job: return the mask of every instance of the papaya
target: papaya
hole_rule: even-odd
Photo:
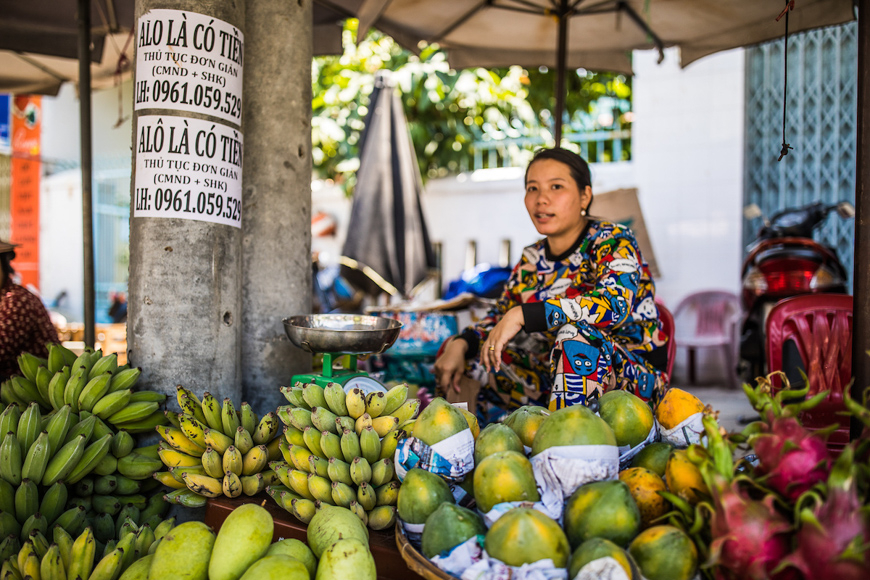
[[[661,477],[665,476],[667,461],[674,446],[666,442],[654,442],[647,445],[634,456],[631,461],[630,467],[640,467],[648,469],[656,473]]]
[[[709,492],[699,469],[689,458],[685,449],[675,449],[670,455],[666,467],[665,478],[669,491],[684,499],[693,505],[700,501]]]
[[[292,557],[280,554],[268,555],[257,560],[246,570],[240,580],[310,580],[311,577],[308,570],[303,563]]]
[[[469,429],[468,423],[459,408],[455,407],[442,398],[437,396],[417,417],[413,430],[413,436],[430,446],[435,444],[466,429]]]
[[[633,448],[643,442],[647,437],[654,424],[654,415],[649,405],[640,398],[629,392],[620,390],[612,390],[601,396],[599,400],[599,415],[612,429],[618,446],[628,446]]]
[[[489,512],[494,505],[505,502],[518,501],[536,501],[540,499],[531,463],[523,454],[515,451],[501,451],[488,456],[475,468],[473,485],[478,509],[483,513]]]
[[[500,451],[514,451],[522,453],[524,452],[523,444],[518,435],[510,428],[503,424],[493,423],[484,428],[477,439],[474,452],[474,461],[476,466],[487,456]]]
[[[377,580],[377,574],[374,559],[367,544],[354,539],[347,539],[336,542],[325,551],[319,562],[315,580],[345,580],[349,579],[360,580]]]
[[[560,526],[550,518],[537,510],[526,508],[515,508],[503,515],[492,525],[485,538],[486,553],[507,565],[517,567],[544,559],[552,559],[556,568],[567,568],[570,551],[569,542]]]
[[[637,564],[644,578],[651,580],[689,580],[694,577],[698,564],[698,555],[696,547],[690,538],[682,531],[676,527],[665,525],[650,527],[638,535],[631,543],[628,549],[629,553]]]
[[[474,536],[486,534],[487,528],[480,515],[469,509],[449,503],[443,503],[427,518],[422,537],[422,552],[429,559],[462,543]]]
[[[424,524],[429,516],[443,503],[454,503],[454,497],[447,483],[439,476],[419,468],[413,468],[407,472],[398,494],[397,506],[399,517],[407,523],[416,524]]]
[[[217,535],[209,564],[209,580],[238,580],[252,564],[266,554],[272,541],[274,528],[273,518],[265,508],[255,504],[244,504],[234,509],[226,518]]]
[[[513,412],[505,419],[504,424],[513,430],[518,436],[525,447],[532,447],[532,443],[538,430],[549,415],[549,411],[546,408],[538,406],[528,405],[519,408]]]
[[[336,542],[343,539],[356,539],[368,546],[368,530],[359,517],[349,509],[336,506],[322,505],[316,512],[308,524],[307,533],[308,544],[314,554],[318,558],[322,557],[323,552]]]
[[[702,401],[690,393],[678,388],[669,388],[656,408],[655,416],[664,429],[673,429],[689,417],[704,410],[704,405]]]
[[[172,528],[161,540],[155,550],[148,576],[149,580],[207,580],[209,564],[215,540],[215,535],[209,526],[202,522],[196,521],[189,521]]]
[[[564,527],[572,548],[576,549],[581,543],[595,537],[607,539],[620,546],[625,546],[640,532],[641,514],[626,484],[620,481],[612,480],[588,483],[578,488],[566,502],[564,516]]]
[[[480,428],[478,420],[476,416],[470,412],[460,407],[457,407],[465,419],[468,426],[471,429],[473,437],[476,442],[480,433]]]
[[[640,511],[642,528],[650,527],[654,521],[668,512],[671,504],[661,496],[658,492],[667,490],[664,480],[659,475],[652,471],[641,467],[634,467],[621,471],[618,479],[626,484]]]
[[[303,541],[293,538],[289,538],[280,540],[272,544],[267,551],[266,555],[284,555],[292,557],[303,563],[309,572],[312,579],[315,576],[317,568],[317,560],[309,547]]]
[[[551,447],[577,445],[607,445],[616,446],[616,440],[612,430],[605,422],[588,408],[582,405],[577,405],[554,411],[541,425],[536,434],[532,446],[532,457]]]
[[[622,548],[610,541],[602,538],[593,538],[581,543],[571,555],[568,578],[575,578],[580,571],[586,564],[605,557],[614,558],[623,569],[627,577],[632,580],[639,577],[637,566],[633,561],[630,555]]]

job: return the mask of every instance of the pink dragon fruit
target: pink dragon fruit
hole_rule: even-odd
[[[806,430],[795,417],[769,417],[766,427],[767,432],[753,438],[752,445],[759,459],[756,474],[766,476],[765,484],[782,494],[788,500],[795,500],[802,494],[818,483],[825,481],[830,469],[831,458],[823,437]]]
[[[791,526],[783,516],[774,510],[773,503],[774,497],[770,494],[761,501],[752,500],[738,486],[738,481],[728,482],[719,475],[712,486],[713,511],[710,522],[710,529],[713,540],[710,546],[710,564],[717,566],[716,575],[720,580],[766,580],[770,578],[784,579],[793,576],[793,570],[785,570],[782,575],[771,576],[771,572],[789,552]]]
[[[866,548],[870,535],[870,514],[862,508],[852,467],[853,452],[851,447],[847,447],[836,463],[829,479],[827,499],[813,508],[803,508],[800,513],[801,527],[797,535],[797,547],[794,553],[785,559],[785,563],[799,569],[807,580],[864,580],[870,577],[870,552]]]

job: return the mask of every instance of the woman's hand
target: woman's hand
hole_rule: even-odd
[[[524,326],[524,315],[520,306],[515,306],[506,312],[502,318],[489,334],[485,342],[481,345],[480,360],[488,372],[500,371],[501,359],[504,348],[507,344]]]
[[[434,367],[434,373],[438,386],[446,392],[451,386],[457,393],[460,392],[459,380],[463,376],[466,369],[465,355],[468,349],[468,343],[463,339],[454,338],[446,345],[442,354],[436,361]]]

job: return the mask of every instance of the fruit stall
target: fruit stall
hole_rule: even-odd
[[[473,414],[438,397],[423,408],[406,383],[382,385],[356,367],[356,356],[389,348],[401,325],[390,319],[356,316],[356,322],[301,316],[285,321],[288,336],[298,347],[324,355],[323,372],[296,376],[280,389],[288,404],[264,410],[178,385],[174,398],[142,387],[139,369],[118,363],[117,355],[86,349],[80,354],[52,344],[47,360],[24,354],[19,359],[20,374],[0,385],[0,579],[121,580],[179,578],[222,580],[285,579],[590,579],[633,580],[870,578],[868,494],[870,487],[870,439],[865,437],[841,449],[828,449],[826,432],[802,426],[801,415],[828,396],[786,386],[778,389],[764,376],[743,389],[759,416],[741,432],[728,433],[717,424],[716,411],[683,389],[671,388],[654,410],[627,391],[605,393],[594,409],[578,406],[551,412],[535,405],[517,408],[502,422],[481,427]],[[870,411],[846,396],[843,407],[870,428]],[[332,367],[337,359],[351,360],[347,368]]]

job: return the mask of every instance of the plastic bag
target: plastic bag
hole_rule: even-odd
[[[474,469],[474,440],[471,429],[466,429],[445,439],[430,447],[419,439],[412,437],[407,438],[400,442],[395,453],[395,467],[398,479],[403,482],[406,472],[413,468],[420,468],[439,475],[449,483],[457,483],[462,481],[466,475]]]
[[[531,461],[535,477],[547,515],[556,521],[561,522],[563,507],[566,499],[580,486],[588,482],[617,479],[619,470],[619,453],[617,447],[608,445],[583,445],[579,446],[562,446],[552,447],[532,457]]]

